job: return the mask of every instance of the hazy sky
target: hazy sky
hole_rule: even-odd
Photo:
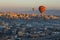
[[[60,0],[0,0],[0,8],[30,8],[35,7],[36,8],[40,6],[41,5],[47,6],[45,7],[48,9],[60,9]]]

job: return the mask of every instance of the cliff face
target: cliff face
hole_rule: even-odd
[[[27,18],[38,16],[38,14],[19,14],[12,12],[8,12],[4,13],[5,12],[1,13],[0,12],[0,17],[3,16],[9,18],[20,18],[29,19]]]

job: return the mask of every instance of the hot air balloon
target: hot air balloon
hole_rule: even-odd
[[[45,8],[45,6],[39,6],[39,10],[42,16],[44,16]]]
[[[33,14],[34,12],[34,8],[32,8]]]
[[[31,9],[34,11],[34,8]]]

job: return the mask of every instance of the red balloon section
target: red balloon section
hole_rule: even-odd
[[[42,13],[46,12],[45,11],[45,6],[39,6],[39,11]]]

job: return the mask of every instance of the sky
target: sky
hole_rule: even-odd
[[[0,0],[0,9],[9,8],[34,8],[32,7],[37,8],[42,5],[46,6],[47,9],[60,9],[60,0]]]

